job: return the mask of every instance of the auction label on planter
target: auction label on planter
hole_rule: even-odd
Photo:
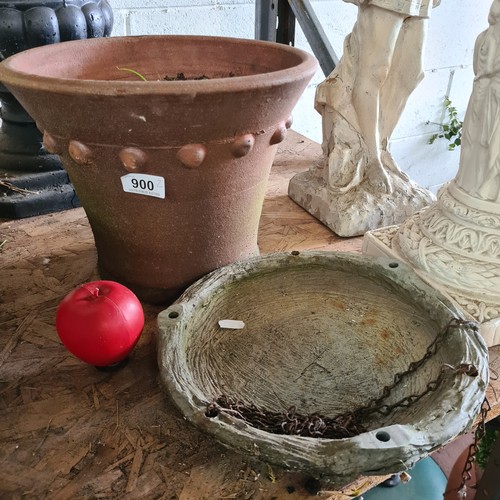
[[[126,192],[165,199],[165,182],[163,177],[159,176],[144,174],[128,174],[121,177],[123,189]]]

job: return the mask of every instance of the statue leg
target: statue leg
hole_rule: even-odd
[[[380,94],[380,134],[383,149],[387,149],[387,145],[405,107],[409,97],[424,77],[423,66],[423,54],[428,22],[426,18],[409,17],[405,20],[401,29],[394,52],[392,64]]]
[[[359,55],[357,67],[357,72],[353,87],[352,100],[361,132],[367,148],[367,158],[368,162],[365,174],[369,182],[378,190],[390,192],[392,188],[390,180],[382,164],[381,157],[381,147],[379,122],[381,101],[381,90],[388,76],[399,33],[404,21],[404,16],[375,6],[359,6],[356,35],[359,45]]]

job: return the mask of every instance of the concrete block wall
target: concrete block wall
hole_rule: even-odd
[[[492,0],[442,0],[441,5],[433,11],[430,21],[425,56],[426,77],[410,98],[406,109],[392,137],[391,149],[400,166],[410,177],[421,185],[435,191],[445,182],[454,177],[459,165],[459,151],[448,152],[446,140],[438,140],[432,145],[428,144],[429,137],[439,129],[434,123],[442,123],[445,118],[444,102],[445,96],[449,95],[463,117],[470,95],[473,80],[472,61],[474,43],[478,34],[487,27],[487,17]],[[246,38],[254,38],[255,1],[246,0],[110,0],[115,16],[114,35],[169,34],[194,34],[228,36]],[[337,54],[341,57],[344,38],[351,30],[356,18],[357,7],[339,0],[312,0],[312,5]],[[294,129],[317,142],[321,142],[322,134],[320,117],[313,108],[315,88],[325,78],[319,70],[294,110]],[[296,47],[312,52],[302,31],[297,25]]]

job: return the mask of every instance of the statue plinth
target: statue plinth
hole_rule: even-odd
[[[411,217],[399,226],[388,227],[368,232],[364,237],[363,252],[372,255],[384,255],[407,262],[423,278],[450,297],[457,305],[473,319],[481,323],[480,331],[489,347],[500,343],[500,204],[482,202],[463,191],[453,181],[441,190],[436,203]]]
[[[400,223],[419,210],[433,202],[435,198],[432,194],[409,179],[402,179],[403,172],[399,175],[388,172],[393,185],[398,187],[390,193],[382,192],[375,190],[366,182],[362,182],[354,188],[343,192],[328,185],[326,158],[322,157],[310,170],[295,175],[289,182],[288,193],[289,197],[339,236],[346,237],[359,236],[373,229]]]

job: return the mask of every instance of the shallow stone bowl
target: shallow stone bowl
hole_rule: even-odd
[[[179,300],[159,314],[159,362],[162,381],[176,404],[187,419],[225,445],[287,469],[300,470],[341,486],[361,475],[380,475],[403,470],[453,438],[469,429],[483,402],[488,378],[488,351],[474,324],[468,323],[448,329],[436,353],[392,391],[387,403],[393,403],[413,394],[421,394],[447,364],[447,374],[439,387],[408,407],[394,410],[387,415],[376,414],[367,424],[367,431],[350,438],[330,439],[274,434],[254,427],[224,412],[211,419],[206,414],[207,404],[224,395],[269,411],[284,412],[293,405],[301,415],[316,413],[332,416],[356,409],[381,395],[383,387],[393,383],[395,374],[406,371],[409,364],[422,358],[431,342],[444,331],[451,320],[465,318],[446,297],[426,284],[407,265],[387,259],[329,252],[293,252],[289,254],[272,254],[229,265],[206,276],[189,288]],[[449,367],[457,367],[462,364],[472,364],[477,370],[476,376],[453,372]],[[241,320],[245,326],[241,329],[220,328],[219,320]]]

